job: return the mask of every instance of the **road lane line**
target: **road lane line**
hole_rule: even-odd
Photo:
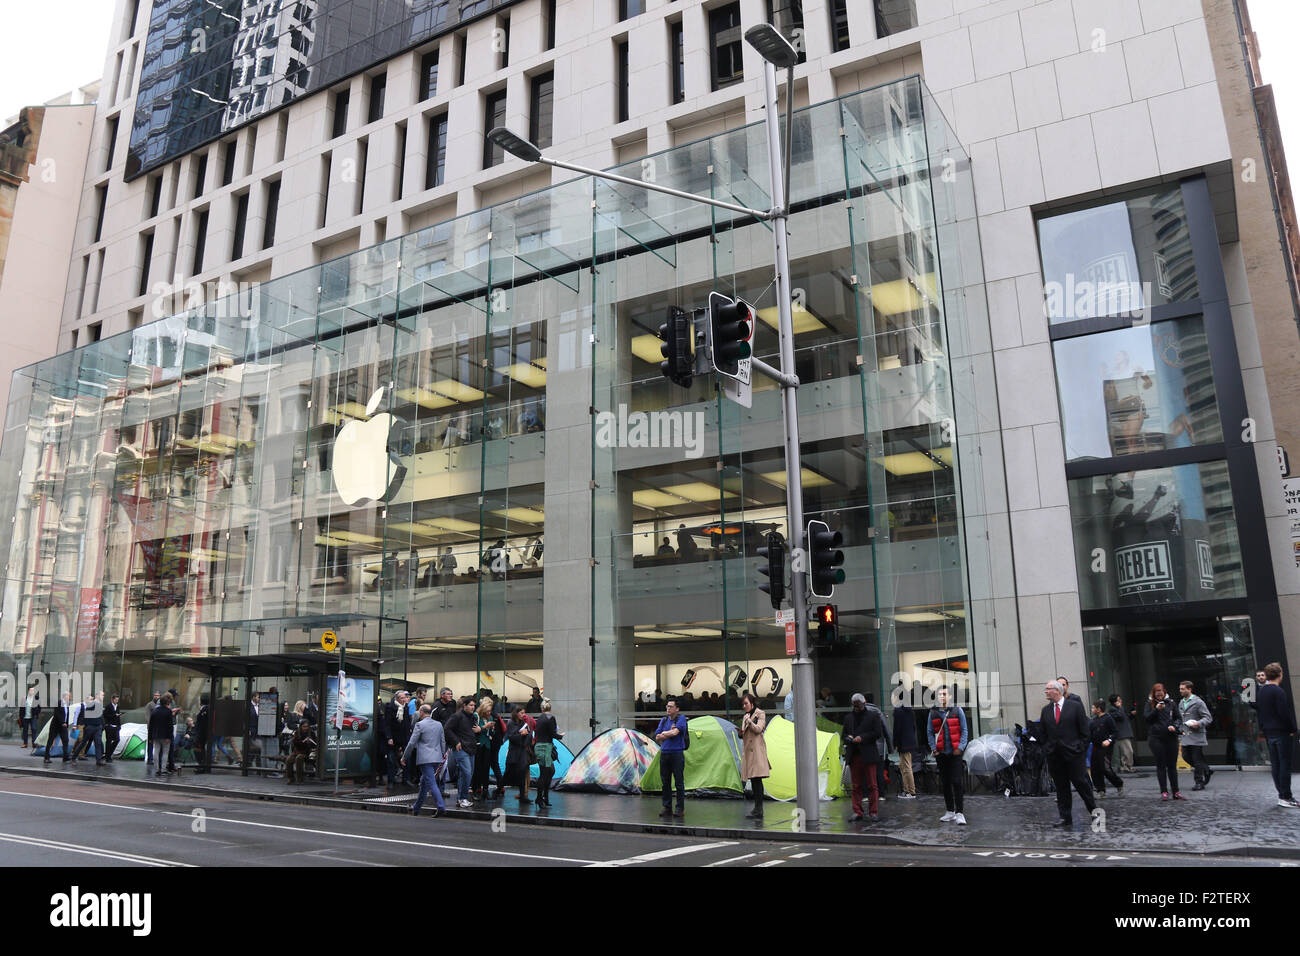
[[[756,867],[770,867],[783,864],[786,860],[782,859],[776,859],[778,860],[773,860],[762,863],[756,864]]]
[[[71,798],[61,797],[37,793],[30,793],[19,791],[0,790],[0,795],[8,795],[30,797],[44,801],[49,800],[69,802],[143,812],[155,813],[160,811],[155,809],[135,806],[123,805]]]
[[[706,865],[706,868],[711,867],[717,867],[737,862],[757,856],[757,853],[750,853],[744,855],[715,862]]]
[[[804,852],[802,853],[793,854],[787,859],[798,859],[805,858],[811,856],[811,852]]]
[[[0,841],[21,844],[46,849],[53,849],[90,855],[148,866],[159,867],[173,866],[192,867],[191,864],[162,860],[116,851],[14,834],[0,833]]]
[[[403,846],[512,857],[556,862],[592,865],[597,861],[500,850],[494,850],[453,845],[428,843],[417,841],[342,832],[321,830],[229,818],[223,818],[207,815],[204,820],[209,824],[219,822],[281,830],[313,835],[395,844]],[[171,811],[162,811],[164,815],[192,818],[190,813]]]
[[[590,863],[589,866],[604,867],[612,867],[634,865],[640,863],[653,862],[686,854],[727,847],[737,845],[734,841],[680,847],[643,854],[636,856],[604,862]]]

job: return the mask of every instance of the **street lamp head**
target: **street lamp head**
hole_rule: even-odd
[[[540,149],[532,143],[504,127],[496,127],[487,134],[487,139],[507,152],[528,162],[538,162],[542,155]]]
[[[766,60],[779,68],[792,68],[798,63],[798,55],[792,44],[772,24],[762,23],[748,29],[745,34],[746,41]]]

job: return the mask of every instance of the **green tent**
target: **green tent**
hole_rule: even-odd
[[[703,716],[688,720],[690,745],[685,755],[684,783],[687,791],[724,796],[742,796],[745,790],[740,775],[740,740],[735,725],[715,716]],[[663,790],[660,772],[660,757],[657,752],[641,780],[641,791],[657,793]]]
[[[772,774],[765,783],[766,794],[778,800],[793,800],[796,795],[794,724],[778,716],[769,718],[765,732],[768,757]],[[819,729],[816,734],[817,740],[819,788],[819,799],[829,800],[843,795],[843,768],[840,752],[840,738],[838,734],[823,731]]]

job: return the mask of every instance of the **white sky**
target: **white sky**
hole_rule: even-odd
[[[41,103],[101,77],[114,5],[113,0],[1,0],[6,37],[5,54],[0,60],[0,121],[17,114],[23,106]],[[1250,11],[1263,53],[1261,64],[1265,80],[1274,85],[1290,169],[1300,171],[1300,58],[1294,55],[1294,38],[1300,35],[1300,3],[1295,0],[1249,0]],[[1292,176],[1300,182],[1300,172]]]

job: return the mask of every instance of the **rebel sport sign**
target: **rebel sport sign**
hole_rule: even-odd
[[[1141,593],[1174,589],[1173,572],[1168,541],[1157,541],[1116,549],[1113,555],[1117,571],[1118,593],[1123,596]]]

